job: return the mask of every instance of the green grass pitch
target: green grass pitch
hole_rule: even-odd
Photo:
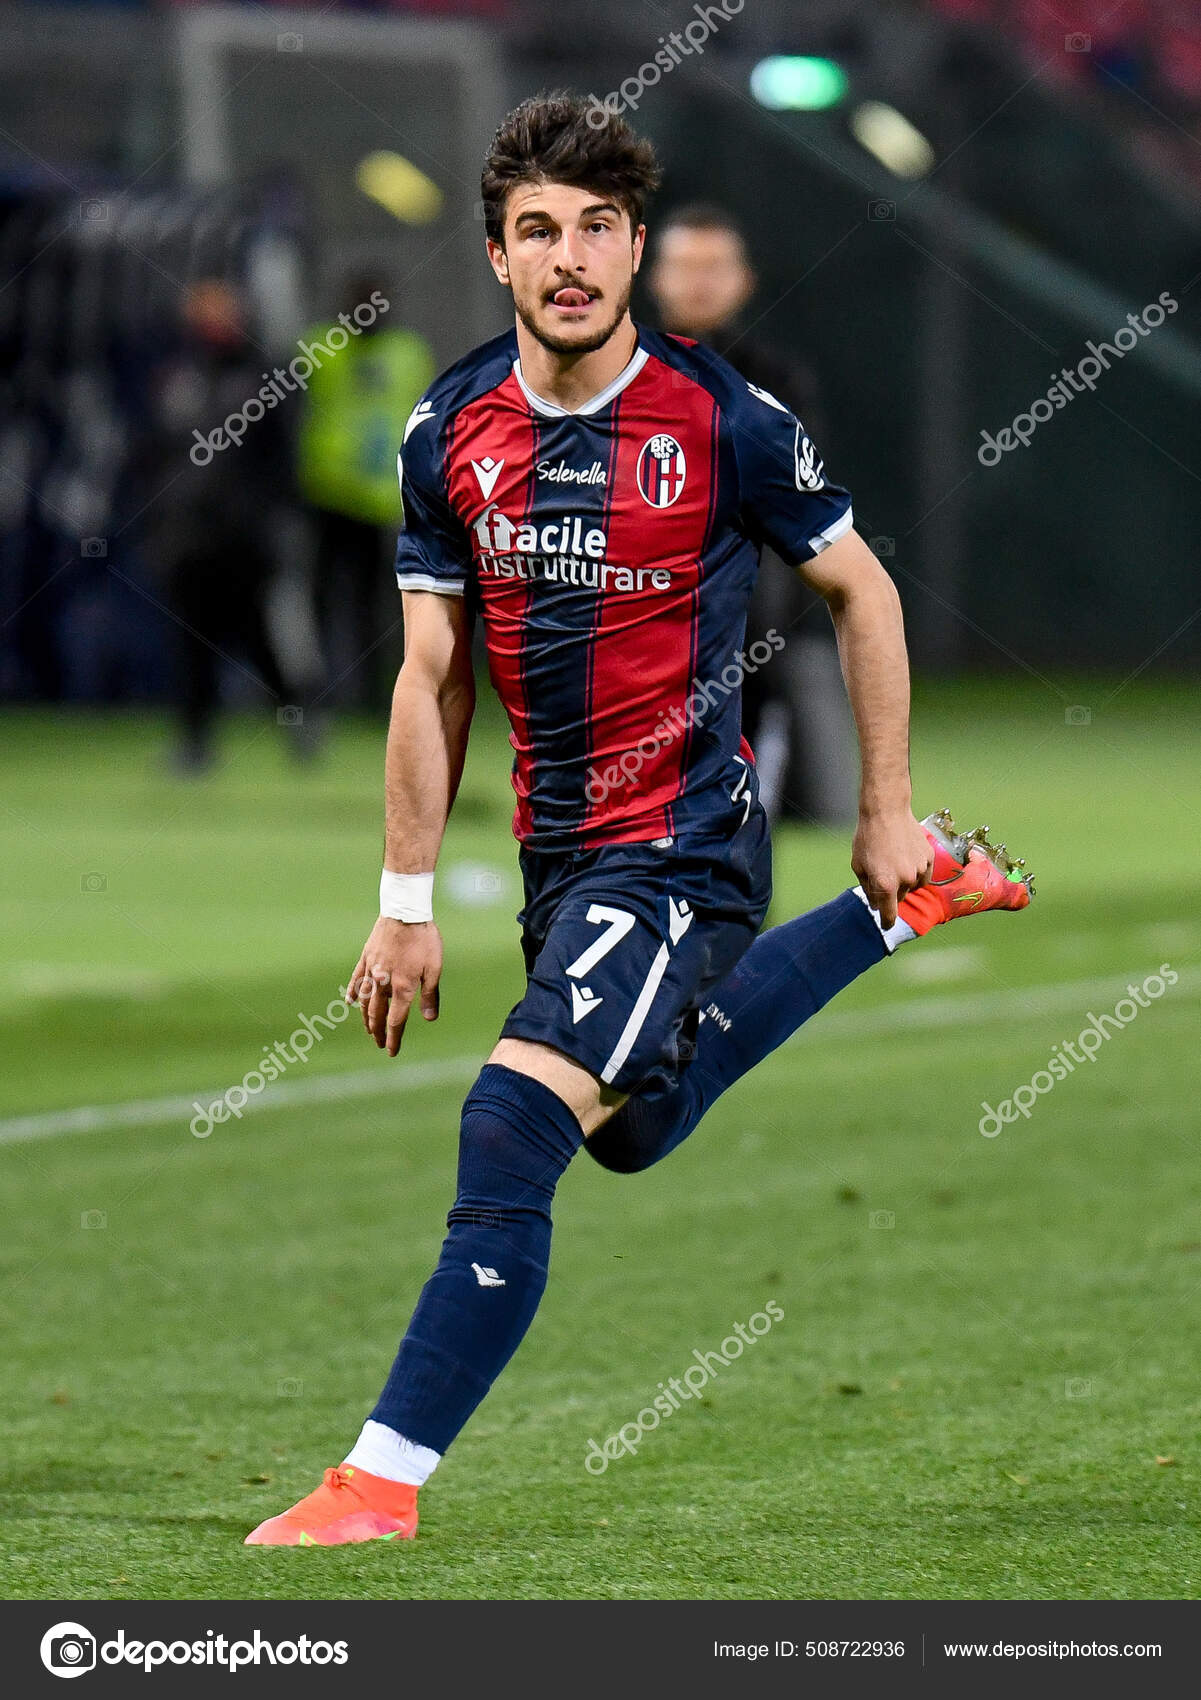
[[[344,724],[314,771],[291,769],[270,723],[233,722],[219,774],[187,785],[164,777],[161,722],[8,712],[0,755],[4,881],[0,1043],[1,1284],[6,1331],[0,1580],[5,1596],[65,1599],[475,1597],[945,1598],[1182,1597],[1201,1591],[1200,1134],[1196,1070],[1201,1008],[1201,692],[1165,683],[1007,678],[918,688],[914,731],[916,802],[1001,828],[1041,881],[1031,913],[966,920],[875,970],[721,1102],[686,1147],[646,1176],[610,1177],[581,1157],[560,1186],[551,1287],[527,1343],[424,1493],[418,1541],[329,1551],[244,1549],[245,1531],[307,1490],[357,1433],[436,1251],[452,1189],[458,1102],[520,985],[505,741],[486,703],[445,853],[439,908],[448,947],[441,1022],[414,1031],[392,1064],[348,1021],[287,1072],[288,1103],[261,1102],[197,1140],[178,1104],[152,1121],[145,1101],[223,1091],[343,985],[371,920],[380,841],[382,727]],[[996,1139],[979,1135],[980,1110],[1028,1082],[1054,1049],[1166,961],[1180,981]],[[589,1438],[604,1439],[771,1299],[784,1314],[770,1332],[602,1476],[583,1468]],[[777,920],[849,884],[846,835],[788,827],[777,837]],[[32,1139],[18,1119],[114,1103],[135,1106],[88,1129]]]

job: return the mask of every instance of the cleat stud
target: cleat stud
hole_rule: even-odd
[[[921,824],[929,832],[941,839],[945,848],[956,862],[963,865],[966,861],[970,845],[968,837],[956,829],[954,820],[949,810],[941,809],[924,818]]]

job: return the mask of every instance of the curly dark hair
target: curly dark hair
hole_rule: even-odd
[[[613,198],[629,215],[632,231],[641,223],[645,197],[659,185],[661,174],[653,145],[595,97],[585,98],[564,90],[543,92],[526,99],[504,118],[485,157],[481,185],[487,237],[502,244],[505,204],[510,190],[518,184],[545,181],[595,190]]]

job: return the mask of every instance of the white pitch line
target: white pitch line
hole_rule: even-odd
[[[816,1043],[945,1026],[970,1017],[1040,1020],[1054,1015],[1075,1014],[1085,1022],[1092,1000],[1103,1001],[1102,1013],[1126,994],[1127,982],[1141,985],[1143,976],[1136,972],[1123,978],[1116,975],[1002,991],[910,1000],[864,1011],[822,1014],[787,1043]],[[466,1055],[434,1061],[310,1077],[271,1085],[247,1102],[242,1116],[298,1105],[402,1093],[473,1077],[483,1063],[482,1055]],[[204,1107],[222,1096],[224,1090],[82,1107],[0,1120],[0,1145],[127,1127],[158,1125],[178,1120],[185,1124],[195,1114],[197,1101]],[[1181,996],[1194,997],[1201,993],[1201,970],[1184,970],[1158,1001],[1170,1005]]]
[[[248,1101],[241,1115],[296,1105],[405,1092],[474,1076],[485,1060],[480,1056],[462,1056],[438,1061],[319,1076],[272,1085]],[[185,1125],[196,1113],[198,1102],[203,1109],[221,1097],[229,1087],[182,1096],[165,1097],[47,1112],[0,1121],[0,1145],[124,1127],[157,1125],[180,1119]]]
[[[1079,1012],[1082,1024],[1090,1014],[1086,1005],[1094,1000],[1108,1000],[1098,1013],[1111,1013],[1114,1003],[1125,996],[1128,983],[1140,988],[1147,975],[1146,971],[1129,973],[1124,980],[1115,975],[992,993],[985,992],[917,1000],[860,1012],[838,1012],[817,1018],[811,1034],[807,1023],[788,1044],[823,1037],[842,1039],[855,1036],[928,1027],[940,1027],[969,1016],[1040,1019],[1044,1017]],[[1168,987],[1150,1006],[1169,1005],[1180,996],[1195,997],[1201,990],[1201,969],[1180,971],[1177,985]]]

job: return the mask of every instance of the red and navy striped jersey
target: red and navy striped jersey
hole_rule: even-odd
[[[428,391],[407,422],[400,458],[405,519],[395,563],[401,589],[468,595],[483,618],[491,678],[510,721],[518,839],[539,851],[664,838],[749,808],[748,748],[740,737],[740,677],[768,657],[744,653],[746,611],[763,543],[794,564],[812,558],[853,524],[848,494],[826,480],[815,447],[790,411],[702,345],[639,328],[637,350],[624,372],[583,407],[570,413],[529,391],[521,372],[515,331],[492,340],[452,366]]]

